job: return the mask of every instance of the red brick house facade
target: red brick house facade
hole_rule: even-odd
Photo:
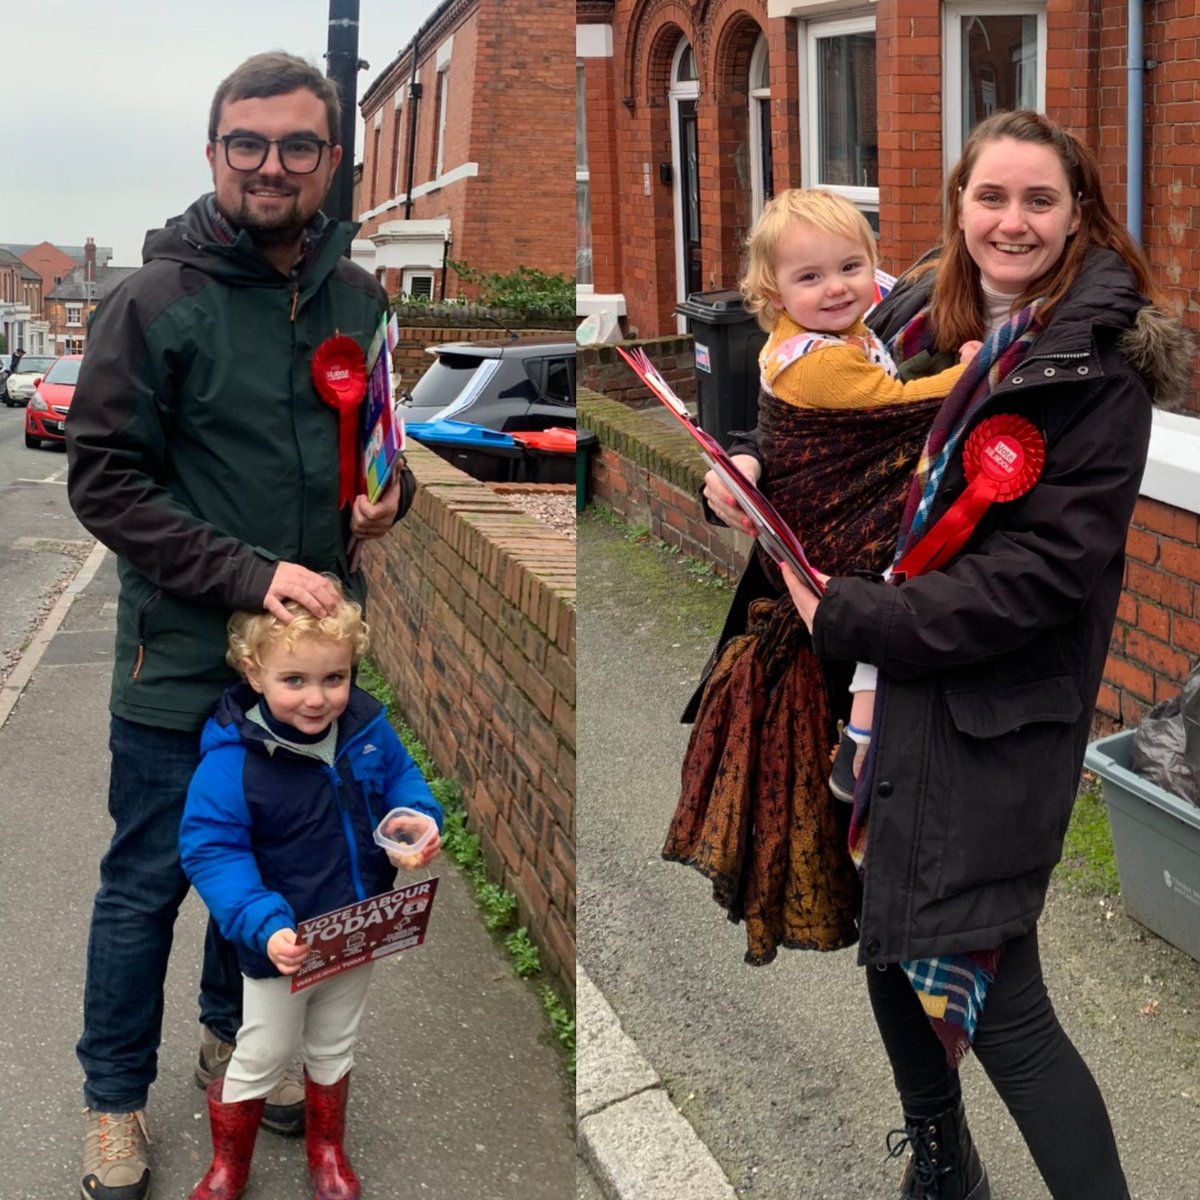
[[[789,186],[825,186],[846,194],[878,229],[882,265],[900,271],[940,239],[942,182],[971,125],[992,110],[1034,106],[1075,131],[1098,154],[1109,206],[1139,233],[1170,307],[1196,332],[1200,255],[1200,0],[1144,6],[1144,29],[1130,28],[1128,5],[1099,0],[717,0],[577,0],[579,241],[586,249],[577,294],[580,315],[604,306],[624,316],[628,336],[653,337],[683,330],[674,307],[692,292],[737,286],[743,239],[767,195]],[[1200,657],[1200,550],[1196,547],[1200,504],[1200,400],[1194,391],[1186,415],[1158,414],[1141,502],[1130,534],[1127,588],[1099,710],[1112,722],[1136,720],[1147,704],[1177,690],[1189,663]]]
[[[362,173],[355,189],[355,215],[362,224],[354,259],[377,275],[389,292],[454,297],[460,289],[456,273],[442,271],[446,257],[485,272],[507,273],[519,266],[568,275],[574,270],[575,232],[566,216],[571,206],[572,133],[567,116],[573,73],[571,13],[557,0],[523,0],[517,5],[494,0],[447,0],[432,14],[412,40],[367,89],[360,106],[365,128]]]

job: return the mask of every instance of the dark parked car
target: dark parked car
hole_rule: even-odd
[[[448,418],[503,432],[536,430],[575,425],[575,338],[565,335],[448,343],[429,348],[436,359],[409,393],[404,393],[400,412],[408,424]]]

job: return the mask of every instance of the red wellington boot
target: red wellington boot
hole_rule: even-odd
[[[206,1087],[214,1154],[213,1161],[206,1174],[191,1193],[189,1200],[237,1200],[242,1194],[249,1176],[254,1146],[265,1103],[265,1097],[227,1104],[221,1101],[223,1078],[217,1078]]]
[[[333,1085],[326,1086],[317,1083],[305,1072],[306,1125],[305,1130],[308,1169],[314,1185],[314,1200],[360,1200],[360,1183],[347,1158],[344,1149],[345,1115],[349,1084],[349,1072]]]

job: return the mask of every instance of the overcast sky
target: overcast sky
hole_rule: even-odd
[[[212,184],[204,154],[209,106],[217,84],[239,63],[254,53],[279,49],[305,57],[324,70],[329,14],[329,0],[46,0],[22,4],[3,0],[2,42],[5,80],[0,97],[0,242],[83,245],[88,236],[113,249],[112,265],[140,266],[143,234],[181,211]],[[358,74],[358,99],[407,43],[441,0],[360,0],[359,56],[371,66]]]

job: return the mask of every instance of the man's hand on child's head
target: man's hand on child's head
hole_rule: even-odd
[[[284,929],[276,932],[269,938],[266,949],[268,957],[274,966],[284,975],[292,975],[296,973],[309,953],[309,946],[307,942],[297,941],[294,929]]]
[[[964,342],[960,348],[959,355],[960,364],[969,364],[979,352],[982,348],[983,342],[976,340]]]
[[[277,566],[263,603],[263,608],[271,613],[284,624],[290,624],[294,616],[285,606],[284,600],[294,600],[319,619],[335,610],[341,600],[338,591],[328,578],[299,564],[290,562],[280,562]]]

